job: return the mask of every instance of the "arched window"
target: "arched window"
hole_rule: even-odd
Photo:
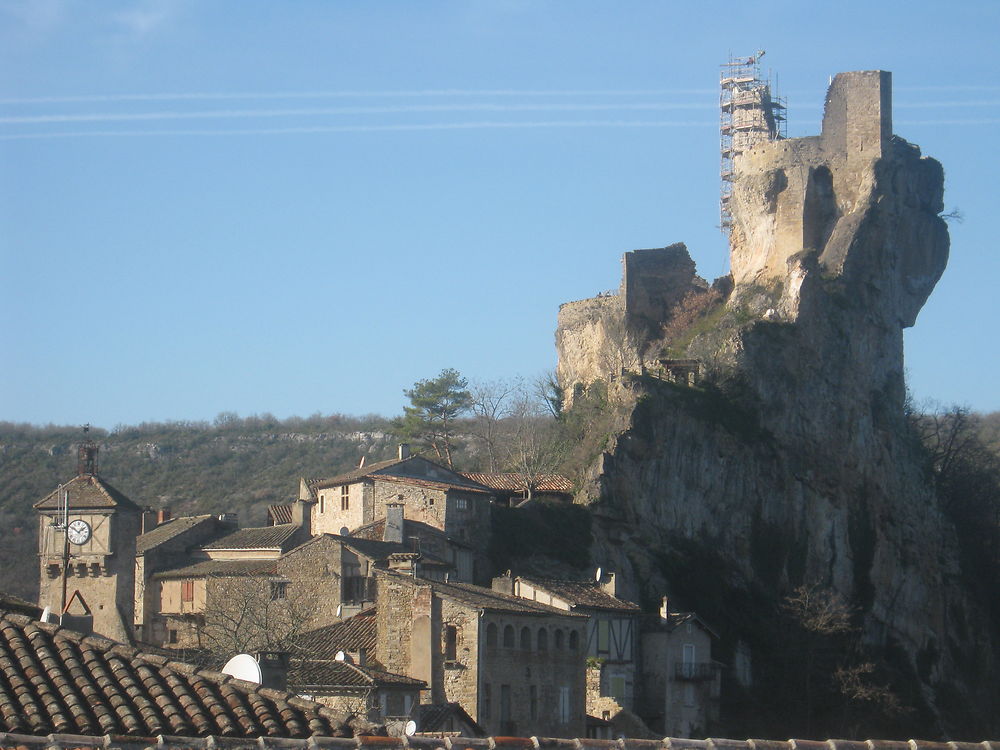
[[[562,650],[564,647],[564,631],[561,629],[556,629],[554,638],[555,650]]]
[[[458,635],[456,626],[452,625],[445,625],[445,660],[450,661],[457,661],[457,645]]]
[[[503,633],[503,646],[506,648],[515,648],[515,632],[512,625],[505,625]]]
[[[539,651],[543,651],[548,649],[548,635],[547,631],[544,627],[539,629],[537,637],[537,647]]]
[[[488,648],[496,648],[498,644],[498,640],[497,627],[495,623],[488,623],[486,630],[486,644]]]
[[[579,632],[575,630],[570,632],[569,639],[569,648],[574,651],[579,650]]]
[[[531,650],[531,636],[530,631],[528,627],[522,627],[520,634],[520,648],[524,650]]]

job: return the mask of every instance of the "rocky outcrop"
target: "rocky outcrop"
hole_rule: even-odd
[[[912,673],[931,716],[940,702],[939,689],[969,690],[968,665],[993,658],[984,615],[961,587],[957,539],[940,512],[905,425],[902,329],[911,325],[944,269],[950,240],[942,218],[943,174],[941,166],[892,133],[890,73],[871,71],[837,75],[828,93],[821,136],[763,143],[738,158],[731,204],[731,293],[711,314],[712,326],[684,341],[685,355],[703,362],[710,388],[678,388],[647,377],[618,378],[610,388],[625,414],[622,429],[594,468],[588,496],[598,517],[598,562],[627,574],[634,596],[654,598],[658,587],[676,587],[664,559],[682,554],[723,559],[726,591],[762,592],[775,599],[803,582],[832,587],[858,606],[865,643],[896,655],[895,668]],[[560,348],[560,377],[575,371],[564,348]],[[692,600],[689,606],[709,608],[724,618],[727,608]]]

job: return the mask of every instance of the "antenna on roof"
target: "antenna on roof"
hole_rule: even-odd
[[[409,737],[415,734],[417,730],[417,726],[415,721],[410,720],[405,723],[404,731],[405,735]]]
[[[338,604],[336,611],[336,615],[338,618],[341,617],[342,613],[342,605]]]
[[[595,580],[598,582],[601,582],[602,578],[603,569],[599,566],[596,570]]]
[[[262,674],[260,666],[257,660],[250,654],[243,653],[233,657],[226,663],[222,669],[222,673],[240,679],[259,684],[262,682]]]
[[[335,658],[336,661],[348,663],[353,663],[353,659],[345,652],[341,650],[336,653]]]

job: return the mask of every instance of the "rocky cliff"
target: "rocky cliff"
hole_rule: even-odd
[[[902,329],[912,324],[945,267],[950,243],[942,212],[942,166],[891,133],[891,75],[877,71],[840,74],[831,82],[821,136],[762,143],[738,159],[732,199],[731,282],[719,286],[684,331],[671,324],[677,305],[662,318],[663,339],[649,326],[629,325],[625,292],[619,295],[636,367],[630,377],[613,368],[597,372],[598,357],[580,361],[576,352],[613,350],[607,338],[587,341],[587,331],[562,314],[557,340],[563,389],[580,394],[593,379],[609,381],[609,400],[620,408],[620,427],[594,466],[586,494],[596,515],[597,561],[625,573],[634,595],[651,600],[664,588],[714,618],[729,636],[719,655],[726,660],[741,639],[755,651],[754,634],[740,630],[799,584],[812,584],[837,590],[856,607],[863,641],[919,690],[909,700],[946,733],[954,695],[969,696],[993,655],[986,618],[962,586],[955,531],[941,515],[905,422]],[[700,362],[702,387],[680,387],[653,376],[667,351]],[[681,286],[697,296],[692,270]]]

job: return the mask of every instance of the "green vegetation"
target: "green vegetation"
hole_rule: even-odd
[[[473,408],[473,398],[468,388],[468,381],[456,370],[446,367],[436,378],[420,380],[410,389],[405,389],[404,394],[410,399],[410,406],[404,407],[404,415],[393,422],[393,429],[403,438],[416,440],[434,450],[438,460],[453,468],[453,453],[459,418]]]
[[[575,569],[587,568],[590,564],[590,547],[593,540],[591,529],[591,515],[585,507],[554,501],[539,500],[523,508],[494,507],[492,517],[493,532],[488,554],[496,570],[512,570],[516,573],[530,563],[531,558],[545,558]]]

